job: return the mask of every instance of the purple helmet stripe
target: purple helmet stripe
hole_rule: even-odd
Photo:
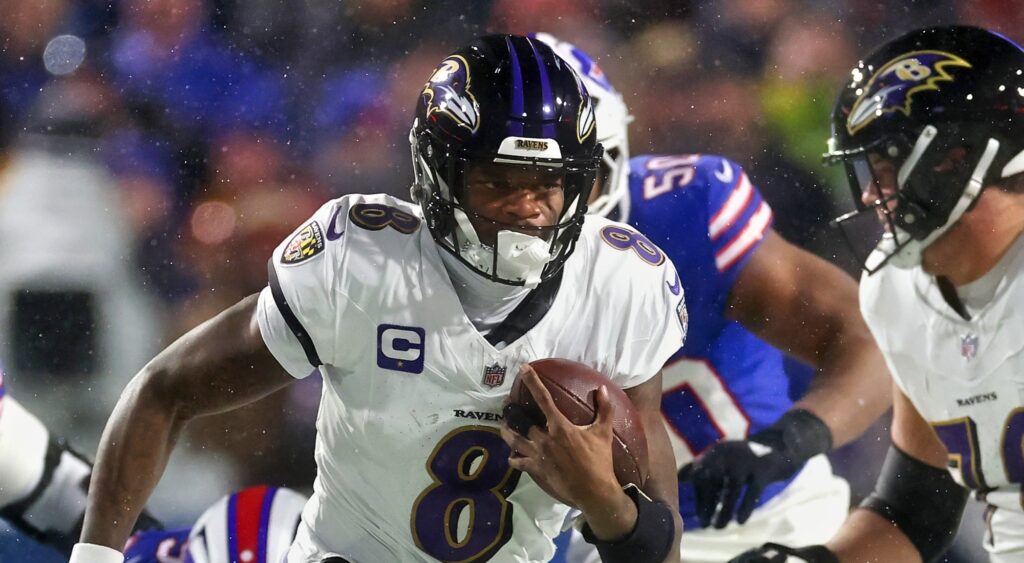
[[[265,563],[267,560],[267,542],[270,523],[270,514],[272,503],[279,488],[273,487],[268,487],[261,506],[258,530],[257,535],[258,540],[257,545],[258,554],[256,561],[260,563]]]
[[[228,553],[230,561],[239,561],[238,544],[237,517],[237,494],[232,494],[228,500],[227,515],[227,519]]]
[[[507,36],[506,43],[510,54],[512,67],[511,74],[513,79],[511,97],[511,113],[508,123],[508,135],[523,136],[523,124],[521,120],[524,112],[523,77],[517,53],[513,45],[511,36]]]
[[[548,72],[541,56],[537,51],[534,41],[530,39],[529,43],[539,70],[541,86],[543,106],[543,113],[545,121],[542,133],[543,137],[554,139],[556,135],[554,121],[554,117],[556,110],[554,103]]]

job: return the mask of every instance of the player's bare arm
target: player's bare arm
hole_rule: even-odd
[[[187,333],[150,361],[124,390],[106,426],[100,443],[90,488],[81,542],[121,550],[136,519],[163,472],[171,452],[185,424],[194,417],[231,410],[263,397],[295,380],[284,372],[265,346],[256,319],[257,295],[252,295]]]
[[[850,563],[868,561],[897,561],[909,563],[934,560],[949,547],[958,528],[968,492],[956,484],[945,468],[947,452],[932,428],[921,416],[906,396],[894,385],[893,400],[892,446],[885,462],[874,492],[857,510],[853,511],[836,535],[824,546],[798,548],[769,544],[737,556],[731,563],[765,563],[776,560],[775,554],[788,553],[810,563]]]
[[[794,476],[810,458],[859,436],[890,404],[887,367],[858,309],[858,289],[854,280],[834,266],[794,246],[769,229],[764,240],[742,270],[728,300],[726,314],[776,348],[800,358],[819,369],[806,396],[769,427],[745,439],[718,443],[680,472],[680,478],[693,481],[698,518],[716,528],[724,528],[734,517],[741,525],[751,516],[766,485]]]
[[[858,289],[855,280],[835,266],[789,243],[770,230],[764,241],[742,271],[730,297],[728,315],[777,348],[797,357],[818,370],[805,397],[794,405],[794,409],[807,409],[825,422],[832,434],[833,446],[840,446],[857,437],[889,407],[891,400],[888,369],[858,309]]]
[[[921,555],[905,531],[872,509],[861,508],[854,511],[835,537],[827,543],[827,547],[835,553],[841,561],[864,561],[872,558],[882,561],[921,561]],[[893,446],[908,456],[945,474],[946,470],[947,451],[935,434],[933,429],[921,416],[913,405],[899,389],[894,388],[892,438]],[[953,534],[959,525],[960,517],[956,513]],[[960,505],[961,512],[967,491],[963,490]],[[947,541],[947,548],[952,539],[951,534]]]
[[[661,404],[663,377],[661,371],[654,377],[640,385],[625,390],[642,418],[648,448],[649,468],[650,474],[643,490],[651,498],[671,507],[675,532],[671,554],[678,554],[683,528],[682,520],[679,509],[679,496],[676,470],[677,466],[660,409]]]

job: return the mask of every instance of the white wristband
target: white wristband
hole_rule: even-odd
[[[77,543],[73,547],[69,563],[124,563],[124,557],[122,553],[110,547],[95,544],[85,543]]]

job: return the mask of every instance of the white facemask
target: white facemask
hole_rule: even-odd
[[[497,274],[504,278],[524,282],[526,287],[531,288],[539,284],[541,274],[544,268],[553,257],[549,242],[538,237],[514,231],[499,230],[497,236]],[[460,255],[479,269],[490,274],[494,258],[494,248],[481,242],[467,215],[459,209],[454,209],[459,239],[462,243],[460,247]]]
[[[910,234],[895,226],[895,235],[885,234],[868,257],[865,267],[872,270],[890,255],[889,263],[896,267],[904,269],[921,265],[923,251],[958,221],[982,191],[983,179],[999,148],[1000,142],[990,138],[961,196],[951,212],[945,224],[931,232],[924,240],[911,240]],[[936,137],[937,129],[930,125],[924,129],[907,161],[901,166],[898,176],[898,184],[901,189],[929,143]],[[897,241],[904,243],[897,251]]]

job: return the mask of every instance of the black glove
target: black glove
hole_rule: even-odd
[[[693,481],[697,516],[705,527],[711,525],[719,529],[724,528],[735,515],[738,523],[744,524],[756,506],[763,489],[771,483],[789,478],[797,472],[810,457],[830,450],[832,441],[831,433],[825,423],[809,411],[795,410],[786,413],[774,424],[744,441],[724,441],[716,444],[698,458],[679,471],[680,482]]]
[[[793,548],[779,544],[767,543],[758,548],[747,551],[731,559],[727,563],[786,563],[789,557],[797,557],[808,563],[840,563],[836,555],[824,546],[820,545],[809,546],[801,548]]]

